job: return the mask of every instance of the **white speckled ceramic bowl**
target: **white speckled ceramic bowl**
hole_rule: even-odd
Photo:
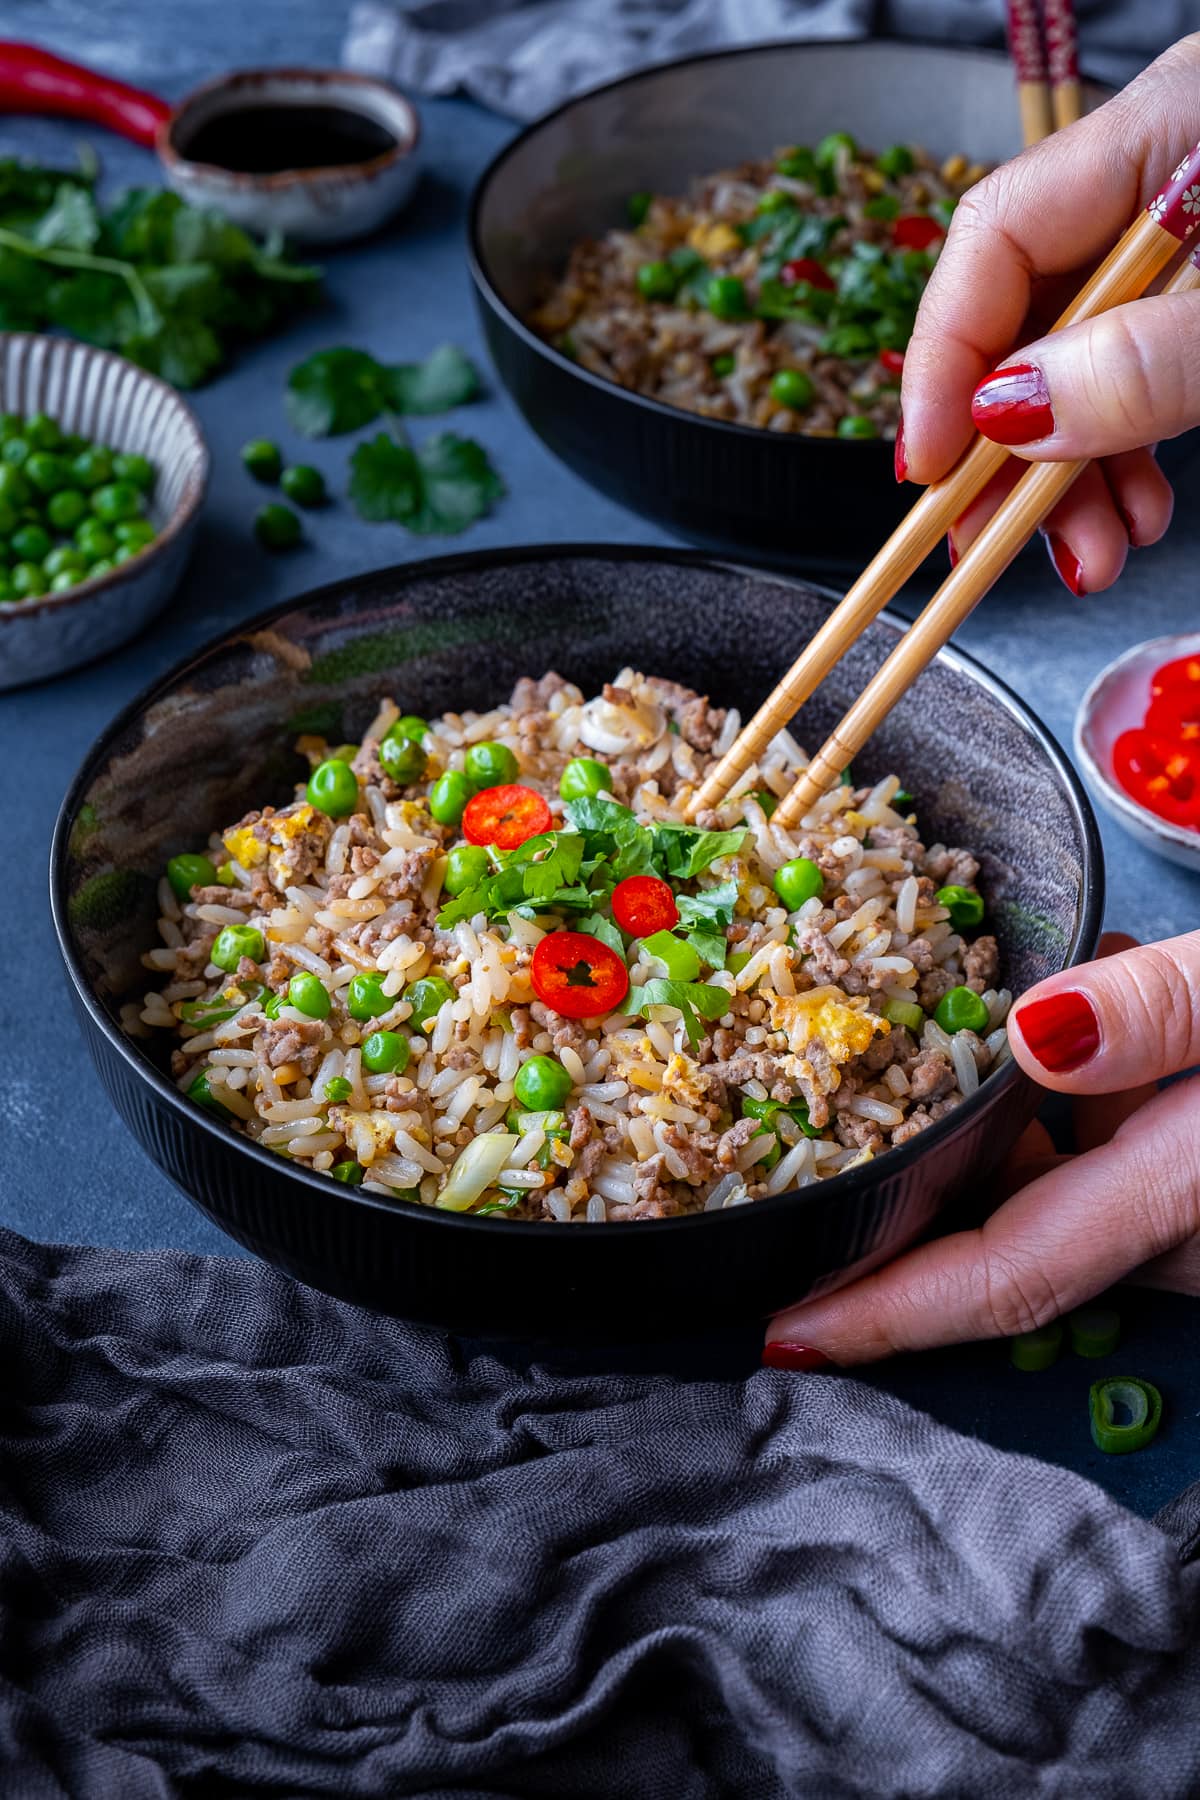
[[[1200,872],[1200,833],[1172,824],[1143,807],[1119,785],[1113,773],[1113,747],[1121,732],[1142,725],[1150,696],[1150,682],[1154,671],[1165,663],[1189,655],[1200,655],[1200,633],[1169,635],[1141,643],[1104,668],[1085,693],[1075,719],[1074,746],[1077,760],[1096,799],[1106,812],[1144,847],[1184,867]]]
[[[0,690],[52,676],[103,655],[138,632],[164,606],[180,580],[191,546],[209,471],[209,457],[196,416],[172,387],[117,355],[67,339],[16,333],[0,335],[0,411],[49,413],[66,432],[77,432],[119,450],[143,453],[154,463],[158,477],[148,510],[159,534],[140,554],[107,574],[60,593],[0,605]]]

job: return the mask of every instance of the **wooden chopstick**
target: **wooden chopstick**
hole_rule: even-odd
[[[858,753],[902,695],[973,610],[1085,468],[1088,461],[1032,464],[982,531],[774,812],[772,822],[786,828],[799,823]],[[1199,251],[1186,260],[1164,291],[1172,294],[1200,287]]]
[[[1017,80],[1017,94],[1024,146],[1029,147],[1050,135],[1054,128],[1053,101],[1037,0],[1008,0],[1006,21],[1009,50]]]
[[[977,436],[953,470],[923,493],[697,791],[687,809],[690,816],[718,805],[760,756],[776,732],[786,725],[848,648],[906,582],[1006,460],[1007,449]],[[1133,223],[1052,328],[1059,329],[1090,318],[1141,295],[1168,264],[1200,222],[1200,214],[1191,213],[1187,189],[1200,180],[1199,145],[1184,158],[1167,184]]]
[[[1077,59],[1077,35],[1074,0],[1043,0],[1043,18],[1045,38],[1047,71],[1050,83],[1054,125],[1056,129],[1073,123],[1083,115],[1082,92]]]

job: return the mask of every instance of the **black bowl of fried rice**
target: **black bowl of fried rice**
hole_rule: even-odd
[[[891,1257],[929,1227],[952,1195],[981,1189],[1033,1112],[1038,1096],[1010,1055],[1003,1021],[1012,995],[1091,954],[1102,910],[1102,859],[1088,799],[1056,743],[1016,697],[960,651],[944,651],[899,703],[842,786],[789,837],[771,825],[772,803],[896,639],[900,623],[882,616],[761,760],[750,787],[684,828],[685,799],[832,604],[824,590],[690,553],[583,545],[459,555],[349,578],[279,607],[202,649],[133,702],[95,745],[65,799],[52,848],[52,907],[76,1010],[103,1084],[142,1147],[204,1212],[243,1245],[311,1285],[392,1314],[496,1336],[637,1339],[753,1319]],[[680,917],[668,936],[618,929],[627,882],[641,902],[669,888]],[[477,851],[476,808],[538,834],[501,853]],[[493,771],[452,823],[442,803],[475,754]],[[575,964],[619,973],[597,1004],[572,998]],[[329,761],[350,797],[314,807],[314,770]],[[565,800],[566,769],[586,760],[584,799]]]
[[[892,474],[902,351],[954,207],[982,170],[1021,148],[1010,65],[1003,53],[878,40],[870,43],[782,43],[712,54],[638,73],[569,102],[516,137],[487,168],[476,188],[470,220],[470,262],[484,329],[499,374],[538,435],[591,484],[696,542],[778,565],[864,564],[912,501]]]

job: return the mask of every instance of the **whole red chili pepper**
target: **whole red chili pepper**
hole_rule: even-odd
[[[36,46],[0,39],[0,113],[42,113],[86,119],[115,132],[146,148],[154,148],[159,128],[169,117],[172,110],[168,103],[144,91],[61,58]]]

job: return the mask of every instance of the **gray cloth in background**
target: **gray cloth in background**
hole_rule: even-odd
[[[850,1378],[760,1372],[741,1382],[507,1366],[486,1352],[334,1302],[255,1262],[182,1254],[36,1245],[0,1229],[0,1793],[27,1800],[179,1800],[186,1796],[459,1800],[959,1800],[1181,1800],[1200,1791],[1200,1566],[1182,1564],[1173,1540],[1072,1473],[965,1438]]]
[[[886,35],[995,46],[1004,45],[1004,0],[650,0],[354,0],[344,51],[346,65],[361,72],[384,76],[417,93],[443,95],[462,90],[499,112],[524,121],[537,117],[574,94],[649,64],[713,49],[773,39],[846,38]],[[1119,86],[1176,38],[1200,27],[1200,0],[1076,0],[1084,72]]]

